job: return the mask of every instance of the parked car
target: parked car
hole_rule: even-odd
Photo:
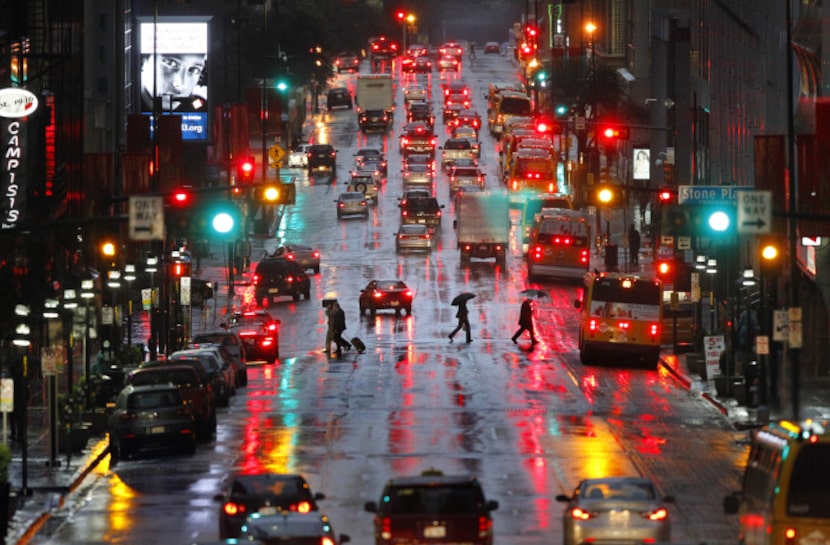
[[[404,311],[410,317],[414,294],[402,280],[372,280],[360,291],[359,302],[360,315],[363,316],[367,311],[373,318],[378,310],[394,310],[397,316]]]
[[[310,300],[310,280],[303,267],[289,259],[281,258],[266,258],[259,262],[256,266],[252,281],[254,288],[256,302],[265,307],[283,297],[290,297],[295,301],[299,301],[302,296],[306,300]]]
[[[446,476],[439,473],[432,474],[428,473],[418,476],[397,477],[386,482],[378,500],[364,503],[364,509],[374,514],[374,545],[390,545],[405,542],[411,545],[424,545],[442,543],[462,543],[474,545],[493,545],[493,523],[491,512],[499,508],[496,500],[487,500],[480,483],[476,478],[468,476]]]
[[[234,332],[223,330],[218,330],[202,333],[198,333],[193,336],[192,343],[196,345],[200,343],[211,343],[222,347],[234,361],[238,363],[238,374],[236,383],[240,386],[246,386],[248,381],[247,370],[246,352],[241,341]]]
[[[303,476],[294,474],[266,473],[236,474],[229,481],[223,492],[214,496],[214,500],[221,502],[219,513],[219,532],[222,539],[239,537],[241,529],[247,517],[255,514],[267,516],[285,512],[305,514],[318,511],[317,501],[325,499],[323,494],[313,492]],[[321,541],[314,544],[320,545]]]
[[[418,224],[402,224],[395,235],[396,243],[396,252],[399,253],[415,250],[429,252],[432,250],[432,235],[429,229],[426,225]]]
[[[232,314],[229,323],[223,323],[222,327],[235,334],[239,337],[247,356],[247,361],[251,363],[264,361],[271,364],[280,357],[279,344],[279,332],[281,321],[272,317],[268,312],[261,309]]]
[[[177,386],[170,384],[153,384],[155,385],[135,386],[129,385],[123,388],[117,397],[107,425],[109,435],[110,451],[113,460],[125,459],[139,452],[175,451],[193,454],[196,448],[196,422],[192,411],[183,398]]]
[[[267,515],[255,514],[248,518],[242,529],[240,542],[249,543],[253,540],[261,541],[266,545],[287,545],[292,544],[299,545],[303,544],[312,545],[343,545],[351,540],[348,534],[336,534],[328,516],[320,514],[302,514],[287,512],[282,512],[277,514]]]
[[[571,495],[557,495],[556,500],[567,504],[563,514],[563,545],[610,542],[619,543],[669,543],[671,535],[669,512],[666,504],[674,500],[669,496],[661,497],[652,481],[639,477],[610,477],[587,479],[581,481]]]
[[[311,144],[304,143],[296,146],[289,154],[287,160],[287,168],[307,168],[308,162],[308,152]]]
[[[342,219],[347,216],[359,215],[368,219],[369,212],[367,199],[363,192],[355,191],[347,191],[340,194],[336,202],[337,215],[338,219]]]
[[[194,359],[199,361],[203,366],[210,379],[215,396],[217,405],[223,407],[227,407],[234,388],[234,381],[235,377],[227,361],[224,361],[213,351],[205,349],[186,349],[176,351],[168,356],[167,361],[174,362],[178,359]]]
[[[274,258],[283,258],[291,260],[300,265],[303,269],[307,270],[311,269],[315,274],[319,274],[320,268],[321,256],[319,250],[315,249],[310,246],[301,244],[285,244],[277,248],[269,257]]]
[[[217,421],[216,410],[209,385],[204,383],[195,369],[187,365],[167,365],[141,368],[130,371],[125,380],[126,385],[139,386],[172,384],[178,388],[185,403],[189,406],[195,419],[197,438],[208,439],[216,432]]]

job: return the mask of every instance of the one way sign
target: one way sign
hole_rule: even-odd
[[[772,215],[772,202],[771,191],[765,190],[742,190],[737,192],[737,225],[739,233],[748,234],[765,234],[770,232]]]

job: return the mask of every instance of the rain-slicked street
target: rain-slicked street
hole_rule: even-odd
[[[610,475],[642,475],[652,478],[664,493],[677,498],[671,509],[674,543],[727,544],[737,539],[737,520],[722,513],[721,498],[738,487],[747,434],[733,430],[718,411],[680,387],[666,371],[622,366],[582,366],[577,349],[577,284],[528,282],[522,253],[518,210],[511,211],[511,243],[505,267],[484,260],[461,266],[453,226],[455,211],[444,173],[436,175],[435,192],[444,209],[435,247],[429,254],[396,255],[394,235],[399,224],[398,198],[402,192],[398,138],[404,121],[402,76],[395,65],[397,111],[393,130],[383,133],[360,134],[354,110],[323,111],[311,137],[316,141],[333,144],[338,151],[336,180],[297,169],[297,203],[286,208],[273,238],[254,238],[254,264],[274,242],[304,243],[321,250],[322,270],[312,277],[311,300],[285,298],[270,304],[267,312],[281,321],[279,362],[249,367],[250,382],[221,410],[216,438],[198,445],[196,455],[155,457],[102,463],[31,542],[40,544],[121,543],[181,544],[217,540],[219,503],[213,499],[232,473],[252,470],[300,473],[327,498],[319,503],[338,533],[350,534],[354,545],[373,543],[372,514],[362,510],[366,501],[377,500],[386,479],[436,468],[448,474],[469,473],[481,479],[486,496],[500,503],[493,515],[496,545],[560,543],[563,505],[555,501],[556,494],[569,494],[580,479]],[[345,186],[357,149],[382,146],[389,161],[388,177],[368,218],[337,219],[334,201]],[[467,60],[458,76],[417,76],[430,86],[439,146],[449,134],[440,121],[441,81],[458,78],[472,88],[473,108],[485,117],[487,84],[521,78],[515,61],[499,55],[481,55],[473,61]],[[359,291],[373,279],[402,279],[415,293],[411,317],[380,311],[375,318],[358,316]],[[229,306],[220,244],[215,243],[214,258],[204,260],[199,275],[220,284],[218,297],[194,321],[196,330],[217,328],[230,305],[242,310],[255,303],[251,286],[239,285]],[[347,315],[346,339],[357,335],[368,345],[365,354],[348,351],[339,358],[322,353],[327,325],[321,300],[336,296]],[[550,294],[535,303],[535,322],[540,343],[533,350],[527,335],[513,344],[523,289],[538,287]],[[473,343],[465,344],[462,333],[451,344],[447,336],[457,323],[452,298],[463,291],[476,294],[469,304]],[[487,188],[499,188],[498,142],[484,128],[480,135]],[[337,81],[354,91],[356,75],[343,75]]]

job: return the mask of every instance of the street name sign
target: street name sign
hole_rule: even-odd
[[[772,216],[772,192],[768,190],[749,191],[743,190],[737,192],[737,228],[739,233],[746,234],[766,234],[770,232]]]
[[[737,192],[743,190],[752,189],[752,187],[723,186],[681,185],[678,188],[678,204],[737,204]]]

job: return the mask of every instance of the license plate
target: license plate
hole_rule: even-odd
[[[611,523],[616,524],[627,524],[629,520],[629,510],[611,510],[609,513],[609,519]]]
[[[445,526],[430,526],[424,528],[424,538],[444,538],[446,535],[446,530]]]
[[[163,426],[156,426],[149,428],[149,433],[152,434],[161,434],[165,432],[165,427]]]
[[[397,306],[399,305],[399,301],[391,301],[390,304],[392,306]]]
[[[268,293],[277,293],[279,292],[279,288],[269,288],[268,291]]]
[[[262,515],[274,515],[278,513],[277,508],[273,506],[264,506],[259,508],[258,513]]]
[[[426,220],[424,219],[418,219],[418,223],[421,224],[425,224],[426,222]]]

